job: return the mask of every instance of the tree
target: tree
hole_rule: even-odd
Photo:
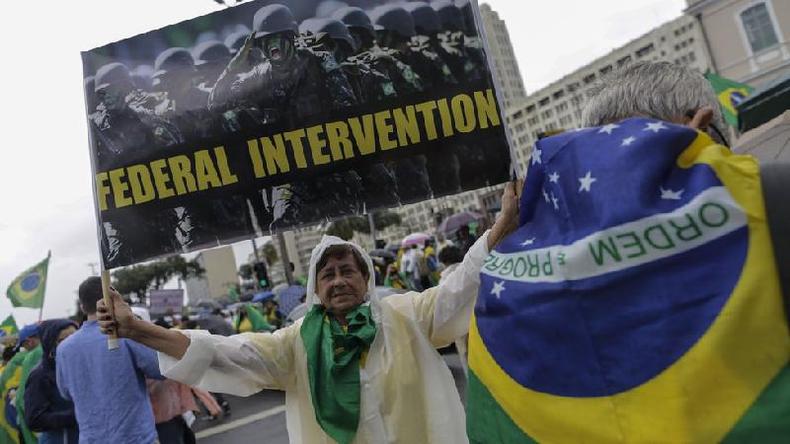
[[[152,289],[158,289],[175,276],[182,280],[191,277],[200,277],[206,272],[196,261],[188,261],[180,256],[174,256],[161,260],[122,268],[112,272],[112,283],[116,290],[126,296],[134,296],[135,302],[145,303],[147,292]]]
[[[251,264],[247,263],[240,265],[238,272],[239,276],[244,280],[249,280],[253,279],[253,269]]]
[[[327,234],[339,237],[345,240],[350,240],[353,236],[355,231],[366,234],[370,234],[370,225],[367,216],[352,216],[332,222],[326,230]],[[400,224],[401,220],[400,216],[393,212],[386,211],[382,212],[373,212],[374,225],[376,230],[382,230],[390,226]]]
[[[262,248],[265,261],[268,265],[272,265],[279,260],[278,252],[274,246],[273,242],[269,241],[270,242],[265,243]]]

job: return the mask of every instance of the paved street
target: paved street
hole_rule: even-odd
[[[251,397],[243,398],[227,396],[233,410],[229,417],[214,421],[197,420],[194,427],[200,444],[243,443],[288,444],[288,439],[285,421],[284,393],[279,391],[263,391]],[[454,353],[443,355],[455,379],[456,384],[463,400],[465,391],[465,380],[458,355]]]

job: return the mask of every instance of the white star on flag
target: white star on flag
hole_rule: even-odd
[[[680,200],[682,197],[682,193],[686,190],[682,189],[678,191],[674,191],[670,189],[665,189],[662,187],[660,187],[661,199],[668,200]]]
[[[531,156],[532,162],[533,163],[531,164],[542,163],[542,158],[541,160],[542,152],[539,148],[535,148]]]
[[[623,138],[621,146],[630,146],[635,140],[636,142],[636,138],[632,136],[629,137],[624,139]]]
[[[646,128],[643,129],[643,131],[652,131],[657,134],[660,130],[665,129],[669,129],[661,122],[651,122],[653,123],[648,123]]]
[[[549,176],[549,181],[552,183],[557,183],[560,177],[560,175],[555,171],[556,172],[552,172]]]
[[[579,192],[585,191],[590,192],[591,190],[591,186],[593,182],[597,181],[597,179],[591,176],[591,171],[588,171],[585,176],[578,179],[580,182],[580,187],[578,191]]]
[[[552,192],[551,195],[551,200],[553,204],[553,206],[555,210],[559,210],[558,201],[558,200]]]
[[[550,202],[550,198],[545,189],[542,192],[545,200],[548,204]]]
[[[528,246],[533,244],[536,239],[536,238],[532,237],[534,238],[528,239],[527,239],[519,245],[524,246]]]
[[[613,130],[619,128],[619,125],[613,124],[608,124],[604,126],[597,132],[600,133],[606,133],[610,135],[611,135]]]
[[[499,299],[501,295],[501,292],[505,290],[504,281],[498,281],[500,282],[495,282],[490,294],[492,294],[496,295],[497,299]]]

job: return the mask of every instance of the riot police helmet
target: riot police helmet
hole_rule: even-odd
[[[390,4],[376,7],[370,15],[376,31],[387,31],[395,33],[404,38],[410,38],[416,35],[413,18],[409,12],[405,10],[401,5]]]
[[[450,1],[442,0],[444,1],[433,2],[432,7],[436,12],[440,20],[441,26],[445,29],[451,31],[464,31],[465,26],[463,14],[460,8]]]
[[[417,33],[424,35],[431,35],[440,31],[442,27],[438,14],[428,3],[422,2],[411,2],[403,5],[403,6],[411,15],[413,19],[415,27]]]
[[[201,42],[193,48],[192,53],[196,65],[202,65],[208,63],[225,63],[229,61],[232,55],[228,47],[223,43],[217,40]]]
[[[297,34],[299,30],[298,25],[291,10],[288,7],[281,4],[270,4],[259,9],[254,15],[252,32],[255,32],[255,38],[264,37],[268,35],[288,31]]]
[[[133,88],[133,84],[130,71],[127,66],[119,62],[114,62],[102,66],[98,69],[94,78],[94,91],[98,93],[109,88],[121,91],[131,91]]]
[[[374,32],[374,28],[370,18],[365,11],[358,7],[347,7],[336,10],[332,17],[343,22],[346,26],[350,28],[354,27],[368,30],[372,35]]]
[[[301,23],[299,29],[302,34],[313,33],[318,39],[325,35],[336,41],[344,42],[348,45],[348,49],[352,51],[356,51],[356,44],[345,24],[338,20],[333,18],[312,18],[306,20]]]
[[[156,79],[167,72],[175,71],[190,70],[194,68],[195,64],[194,59],[190,51],[182,47],[173,47],[165,50],[160,53],[155,60],[153,77]]]

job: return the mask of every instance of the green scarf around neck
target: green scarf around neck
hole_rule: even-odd
[[[322,305],[314,305],[306,315],[300,329],[300,334],[306,351],[308,376],[312,401],[318,423],[327,434],[339,443],[344,444],[350,443],[354,439],[359,422],[360,410],[360,358],[368,349],[376,335],[376,326],[372,318],[370,306],[366,304],[357,307],[345,316],[348,321],[346,330]]]

